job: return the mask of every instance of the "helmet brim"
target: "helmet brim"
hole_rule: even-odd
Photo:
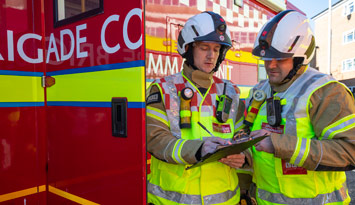
[[[226,34],[219,35],[217,32],[212,32],[207,35],[193,38],[195,41],[212,42],[218,43],[222,45],[224,45],[230,47],[232,46],[231,41],[228,35]]]
[[[266,59],[282,59],[291,58],[293,57],[293,53],[283,53],[279,51],[272,47],[272,46],[266,49],[262,49],[261,46],[257,46],[252,50],[252,54],[255,56],[259,57],[261,60]]]

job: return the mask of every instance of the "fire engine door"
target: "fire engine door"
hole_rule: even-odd
[[[118,6],[116,0],[87,0],[77,1],[65,0],[63,1],[44,1],[45,6],[47,59],[47,75],[55,78],[55,84],[46,88],[47,96],[48,168],[48,185],[49,189],[48,204],[60,204],[74,202],[84,204],[145,204],[145,105],[144,101],[145,91],[144,44],[142,7],[143,3],[139,0],[128,1]]]

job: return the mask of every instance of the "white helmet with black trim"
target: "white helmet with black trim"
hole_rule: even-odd
[[[261,57],[261,60],[291,58],[298,59],[298,63],[297,67],[308,64],[313,58],[315,47],[315,41],[313,33],[308,20],[306,16],[294,10],[287,10],[280,13],[267,22],[258,33],[252,53],[255,56]]]
[[[226,53],[232,45],[230,32],[228,28],[224,19],[220,15],[210,11],[206,11],[192,17],[188,19],[183,28],[179,33],[178,42],[178,51],[181,56],[186,59],[189,64],[193,65],[192,45],[191,47],[190,45],[186,51],[186,45],[199,41],[210,42],[214,42],[218,43],[222,45],[218,59],[214,71],[216,72],[220,64],[225,58]]]

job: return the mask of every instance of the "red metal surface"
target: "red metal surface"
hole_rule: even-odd
[[[49,106],[47,111],[49,160],[48,167],[48,185],[93,202],[101,204],[145,204],[145,183],[146,177],[145,160],[145,110],[141,108],[129,108],[127,114],[128,138],[113,137],[111,133],[111,108],[91,107]],[[53,27],[53,21],[46,21],[46,36],[53,35],[57,40],[57,50],[62,46],[70,50],[70,38],[63,39],[64,45],[60,44],[60,32],[66,29],[70,30],[75,36],[78,26],[86,26],[80,32],[80,37],[86,37],[86,42],[81,44],[80,51],[87,52],[87,57],[78,58],[76,54],[76,43],[74,52],[70,59],[59,62],[54,52],[50,54],[50,61],[46,68],[48,72],[74,68],[87,67],[100,65],[142,60],[144,47],[133,50],[127,46],[123,37],[124,23],[128,13],[133,9],[142,7],[142,3],[138,1],[130,1],[120,6],[113,0],[105,0],[104,5],[104,13],[67,25],[56,28]],[[129,41],[136,42],[142,35],[142,23],[139,17],[134,16],[129,21],[128,27]],[[103,50],[101,38],[102,27],[105,21],[112,15],[119,15],[119,20],[111,22],[106,28],[105,37],[107,45],[112,47],[120,43],[120,50],[110,54]],[[49,193],[48,203],[52,204],[73,203],[68,200],[59,199],[55,194]],[[53,1],[45,1],[46,19],[53,19],[52,7]],[[138,84],[144,79],[137,79]],[[48,40],[45,47],[49,46]]]
[[[31,188],[35,188],[46,184],[46,167],[45,108],[42,106],[33,106],[29,107],[0,107],[0,128],[1,132],[0,137],[0,160],[1,164],[0,169],[0,196],[6,194]],[[33,72],[43,72],[44,67],[42,63],[34,64],[29,64],[22,60],[17,49],[19,38],[28,33],[42,33],[41,20],[41,1],[24,0],[22,1],[8,1],[1,3],[0,12],[0,38],[2,42],[0,45],[0,53],[3,58],[0,62],[0,71],[27,71],[29,75],[33,75]],[[46,203],[45,191],[37,194],[29,195],[9,201],[9,204],[22,204],[26,203],[31,204]],[[36,57],[37,53],[37,48],[41,48],[41,41],[26,41],[22,46],[24,53],[30,57]],[[33,86],[33,84],[28,85],[24,83],[23,87]],[[9,92],[10,87],[4,92]],[[13,52],[9,49],[13,47]]]
[[[0,53],[5,60],[0,60],[0,66],[1,70],[13,70],[20,71],[43,72],[42,64],[30,64],[23,59],[19,54],[17,47],[19,46],[28,57],[33,58],[38,58],[38,49],[42,49],[41,42],[40,40],[26,40],[23,45],[19,44],[19,40],[24,34],[33,33],[40,35],[42,34],[41,13],[41,0],[25,0],[21,1],[17,0],[18,1],[8,1],[5,3],[1,3],[0,14],[0,18],[1,22],[0,27],[0,37],[3,43],[0,44]],[[13,52],[8,51],[8,47],[14,47]],[[8,31],[12,31],[14,34],[8,34]]]
[[[55,52],[51,52],[49,59],[49,63],[47,66],[47,72],[66,69],[82,67],[88,67],[92,66],[139,60],[143,60],[142,58],[141,49],[133,50],[127,47],[124,38],[124,23],[129,12],[133,9],[142,7],[141,1],[137,0],[127,2],[123,5],[118,5],[116,0],[104,0],[104,13],[91,17],[66,25],[54,28],[53,23],[53,1],[45,1],[46,34],[47,38],[52,34],[56,40],[56,44],[59,58],[56,57]],[[134,16],[129,20],[128,29],[129,39],[132,43],[138,41],[141,36],[143,31],[140,26],[142,23],[138,16]],[[64,54],[69,53],[71,39],[65,34],[63,39],[64,45],[60,44],[60,32],[68,28],[72,33],[74,37],[74,51],[70,59],[61,61],[60,51],[61,47],[64,47]],[[102,46],[101,36],[103,32],[108,46],[113,47],[119,44],[120,48],[118,51],[110,54],[105,51]],[[80,44],[80,52],[87,52],[87,57],[77,57],[76,53],[78,48],[76,44],[77,42],[77,38],[86,38],[86,42]],[[110,21],[104,33],[102,30],[103,23],[112,15],[119,15],[118,21]],[[46,42],[46,47],[50,47],[49,42],[48,38]],[[78,26],[85,26],[86,28],[79,29]],[[75,34],[79,31],[79,35]]]
[[[146,179],[145,130],[145,108],[128,108],[128,138],[111,137],[111,107],[85,107],[47,106],[46,102],[40,102],[37,106],[33,103],[25,107],[17,107],[16,103],[0,104],[0,158],[1,163],[0,172],[0,200],[6,199],[5,204],[76,204],[67,197],[58,195],[48,191],[48,187],[54,187],[74,196],[101,204],[145,204],[146,193],[145,184]],[[140,60],[144,60],[144,46],[140,46],[136,49],[131,49],[126,46],[123,32],[125,19],[129,11],[135,8],[142,8],[143,4],[140,0],[127,2],[119,7],[115,0],[105,0],[104,13],[61,27],[53,29],[53,1],[33,0],[16,0],[1,3],[0,12],[0,37],[3,43],[0,44],[0,53],[4,60],[0,59],[0,71],[27,71],[19,74],[39,77],[48,72],[74,68],[89,67],[100,65]],[[50,49],[56,49],[59,54],[62,46],[69,47],[69,40],[64,37],[64,44],[60,45],[60,30],[69,29],[75,36],[77,27],[81,25],[87,26],[80,33],[80,37],[87,37],[87,42],[80,45],[80,52],[88,51],[88,57],[78,58],[75,50],[70,59],[59,62],[54,52],[50,53],[48,65],[46,64],[47,56],[45,50]],[[106,29],[105,40],[110,47],[120,43],[120,51],[110,54],[103,51],[100,38],[101,26],[110,15],[119,15],[119,21],[112,21]],[[129,41],[136,42],[142,35],[144,25],[137,15],[129,19],[128,25]],[[27,191],[22,198],[17,192],[38,187],[42,187],[39,193]],[[20,39],[32,35],[19,48],[24,50],[22,56],[18,50]],[[46,95],[50,90],[43,87],[43,93],[34,93],[34,99],[38,96]],[[36,87],[40,86],[37,81],[30,85],[21,85]],[[16,72],[11,72],[8,76],[17,76]],[[50,44],[51,38],[55,39],[55,45]],[[43,50],[43,57],[37,54]],[[136,79],[140,83],[145,79]],[[69,90],[67,95],[73,95]],[[1,107],[2,105],[14,107]],[[7,194],[12,194],[10,198]]]
[[[42,177],[45,173],[44,161],[39,154],[45,154],[43,139],[45,134],[39,129],[41,125],[45,124],[43,117],[44,111],[43,107],[36,108],[28,107],[23,108],[0,108],[1,118],[0,116],[1,134],[0,140],[1,146],[1,160],[0,179],[2,186],[0,186],[0,195],[6,193],[13,192],[34,187],[45,184],[44,178]]]
[[[141,190],[145,188],[142,179],[146,173],[142,171],[144,162],[143,158],[145,150],[142,149],[142,131],[137,124],[144,116],[144,110],[140,109],[129,109],[127,114],[129,127],[127,138],[111,137],[111,125],[107,122],[111,120],[111,108],[60,107],[48,107],[48,112],[52,114],[47,118],[50,123],[47,130],[55,130],[56,133],[51,133],[49,144],[49,171],[48,173],[49,185],[97,203],[102,204],[115,204],[119,198],[120,203],[131,204],[141,204],[144,200]],[[51,200],[57,197],[50,197],[49,203],[56,202]]]

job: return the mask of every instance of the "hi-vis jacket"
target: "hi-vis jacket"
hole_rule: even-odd
[[[235,131],[237,131],[242,122],[244,106],[239,103],[239,90],[227,81],[223,81],[215,77],[211,74],[207,74],[184,65],[183,72],[157,80],[152,84],[147,101],[147,143],[148,150],[152,155],[150,168],[151,172],[148,176],[148,202],[155,204],[237,204],[239,201],[240,190],[238,184],[238,178],[235,169],[219,162],[210,163],[188,170],[184,170],[188,165],[196,162],[196,153],[202,144],[202,140],[211,136],[196,123],[201,122],[215,136],[225,139],[231,139]],[[180,113],[180,108],[179,91],[188,86],[194,90],[194,96],[191,101],[191,113],[187,115],[191,117],[191,128],[179,128]],[[223,93],[224,82],[226,82],[226,94],[233,99],[229,116],[229,118],[226,123],[221,123],[217,121],[215,113],[216,99]],[[199,91],[205,89],[206,93],[203,94]],[[157,91],[162,98],[157,97]]]
[[[350,198],[347,192],[345,170],[354,169],[355,159],[355,109],[354,100],[346,87],[328,75],[319,72],[312,68],[303,67],[291,82],[279,87],[273,87],[276,96],[281,97],[282,111],[282,121],[280,126],[272,127],[267,124],[267,107],[265,101],[262,106],[253,125],[252,130],[266,129],[272,132],[271,139],[275,149],[275,154],[258,151],[252,147],[254,172],[253,179],[257,187],[257,200],[259,204],[345,204],[350,203]],[[267,80],[261,82],[252,89],[264,90],[268,97],[272,97],[270,85]]]

